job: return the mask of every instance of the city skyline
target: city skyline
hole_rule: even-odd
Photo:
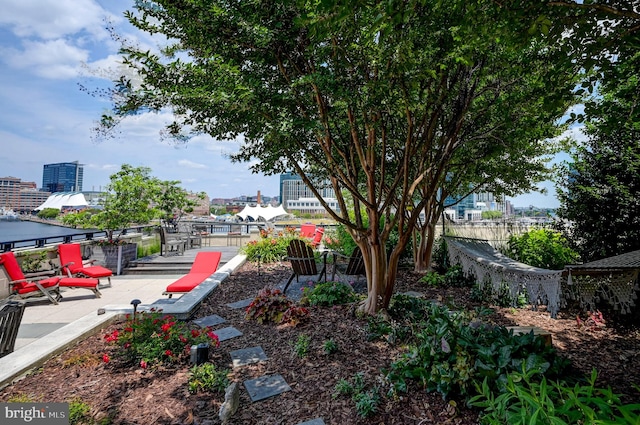
[[[115,140],[94,141],[92,129],[101,115],[111,105],[106,99],[86,93],[108,86],[119,65],[118,45],[105,28],[111,25],[119,35],[143,48],[157,49],[158,41],[132,28],[122,15],[124,11],[132,8],[132,0],[41,0],[37,2],[25,2],[21,0],[8,0],[3,3],[3,13],[0,17],[0,76],[4,84],[0,97],[0,136],[4,142],[0,157],[2,177],[17,177],[24,181],[42,182],[42,164],[77,161],[84,165],[84,191],[98,191],[109,183],[109,176],[119,170],[123,163],[151,168],[151,174],[163,180],[179,180],[185,189],[196,192],[204,191],[212,198],[232,198],[243,195],[254,195],[259,191],[266,196],[279,196],[279,177],[250,173],[249,164],[232,164],[227,155],[236,151],[241,138],[235,141],[218,141],[203,135],[195,137],[185,144],[175,144],[162,139],[161,131],[170,118],[166,113],[145,113],[131,117],[122,124]],[[550,195],[530,194],[507,198],[516,206],[558,207],[552,184],[542,183],[550,191]]]

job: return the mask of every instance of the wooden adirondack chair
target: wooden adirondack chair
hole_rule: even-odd
[[[26,303],[14,300],[5,300],[0,302],[0,358],[14,351],[15,343],[20,324],[22,319]]]
[[[298,283],[300,276],[309,276],[311,280],[319,282],[323,277],[326,282],[326,262],[327,252],[320,253],[322,262],[318,263],[314,254],[314,250],[304,241],[299,239],[293,239],[287,248],[287,260],[291,263],[292,273],[284,288],[283,293],[284,294],[295,277]]]
[[[349,257],[340,254],[336,252],[333,252],[333,267],[331,281],[335,280],[336,273],[343,276],[365,276],[366,272],[362,253],[359,247],[356,246]]]

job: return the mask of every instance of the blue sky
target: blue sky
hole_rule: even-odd
[[[237,143],[216,141],[207,137],[198,137],[181,146],[160,140],[159,132],[170,117],[156,114],[145,114],[133,117],[123,125],[119,139],[94,142],[91,138],[91,129],[103,111],[111,105],[104,99],[91,96],[80,90],[79,83],[95,88],[108,81],[99,76],[113,74],[118,68],[118,44],[111,39],[105,28],[110,21],[120,34],[144,47],[154,48],[156,43],[128,25],[122,13],[132,6],[134,0],[3,0],[0,22],[0,80],[3,86],[0,92],[0,177],[12,176],[41,185],[43,164],[77,160],[84,165],[84,190],[98,190],[108,183],[108,177],[120,168],[122,163],[150,167],[154,176],[166,180],[180,180],[187,190],[204,191],[211,197],[231,197],[261,193],[268,196],[278,196],[278,177],[251,174],[247,164],[232,164],[224,154],[236,151]],[[552,184],[547,182],[542,185],[550,190],[548,195],[528,194],[510,199],[515,206],[558,207]]]

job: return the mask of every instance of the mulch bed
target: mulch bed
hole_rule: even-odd
[[[400,349],[377,341],[366,341],[366,320],[356,318],[351,305],[328,308],[311,307],[311,320],[297,327],[264,325],[244,320],[244,309],[230,309],[227,304],[251,297],[266,286],[274,287],[289,276],[288,264],[278,264],[259,270],[248,262],[225,281],[201,307],[196,317],[218,314],[228,321],[218,327],[232,326],[243,332],[242,336],[222,342],[219,348],[211,350],[210,359],[217,367],[232,369],[229,351],[261,345],[268,357],[267,361],[231,370],[230,380],[240,383],[240,408],[228,424],[295,424],[320,417],[328,424],[475,424],[478,419],[478,412],[465,408],[463,400],[443,400],[438,394],[428,394],[416,387],[397,399],[388,397],[382,371],[400,354]],[[0,402],[25,395],[34,400],[49,402],[79,400],[91,406],[91,416],[96,421],[110,416],[112,424],[219,424],[218,413],[223,397],[206,393],[190,394],[187,387],[189,365],[179,365],[148,370],[136,369],[116,369],[102,362],[102,356],[108,349],[103,337],[111,328],[103,330],[48,361],[43,367],[0,392]],[[551,332],[554,345],[562,355],[570,359],[574,367],[587,374],[595,367],[599,372],[598,384],[612,387],[615,392],[626,394],[625,402],[640,402],[640,394],[633,385],[640,382],[640,333],[632,329],[621,331],[610,325],[592,330],[578,327],[573,313],[561,312],[556,320],[542,310],[496,308],[491,318],[494,323],[506,325],[538,326]],[[362,373],[368,388],[379,387],[381,396],[378,413],[368,419],[357,416],[353,400],[345,397],[334,397],[335,386],[342,379],[351,379],[356,373]],[[455,302],[457,306],[474,307],[467,288],[431,289],[418,282],[420,275],[409,271],[400,271],[397,292],[420,291],[428,298]],[[242,384],[247,379],[274,374],[281,374],[292,389],[288,392],[257,402],[251,401]],[[293,346],[302,333],[310,338],[310,346],[307,357],[296,356]],[[337,344],[338,352],[328,355],[323,350],[324,343],[330,338]]]

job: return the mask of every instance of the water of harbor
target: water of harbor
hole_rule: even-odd
[[[36,222],[15,220],[0,220],[0,243],[4,243],[12,241],[28,240],[42,238],[47,238],[75,234],[81,232],[81,230],[46,224]]]

